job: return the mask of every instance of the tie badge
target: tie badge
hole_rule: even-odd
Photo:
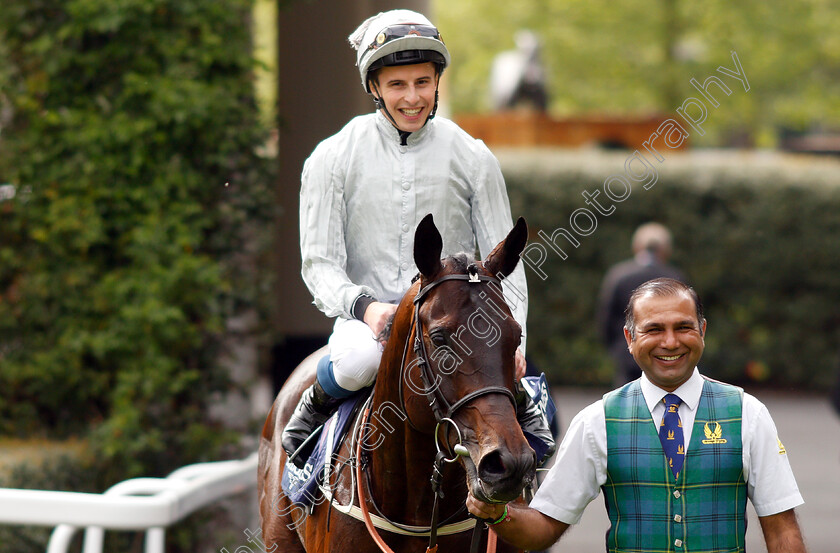
[[[718,422],[714,422],[714,428],[710,427],[710,423],[708,421],[704,426],[704,431],[706,439],[702,440],[702,444],[722,444],[727,443],[726,439],[722,437],[722,430],[721,426]]]

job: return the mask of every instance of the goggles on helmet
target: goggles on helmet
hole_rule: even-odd
[[[439,74],[449,65],[450,59],[449,53],[437,28],[422,14],[409,10],[392,10],[375,15],[364,22],[348,38],[351,45],[356,51],[356,64],[359,70],[362,85],[366,92],[370,93],[369,80],[371,72],[385,66],[416,64],[430,61],[436,64]]]
[[[407,50],[403,51],[399,51],[388,54],[373,62],[367,71],[372,72],[386,66],[395,66],[417,64],[427,62],[431,62],[441,66],[445,66],[445,58],[439,52],[426,50]]]
[[[404,24],[400,25],[393,25],[384,29],[377,34],[374,40],[367,48],[368,51],[375,50],[393,40],[410,36],[419,36],[433,38],[443,42],[439,32],[434,26],[417,24]]]

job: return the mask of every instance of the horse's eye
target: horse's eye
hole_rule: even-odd
[[[439,347],[447,345],[447,339],[445,333],[442,331],[434,331],[429,334],[430,339],[435,346]]]

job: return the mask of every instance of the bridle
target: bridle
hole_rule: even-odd
[[[413,301],[415,305],[413,317],[413,323],[415,339],[413,349],[417,357],[417,364],[420,369],[420,374],[426,395],[430,397],[429,405],[433,412],[437,422],[450,421],[456,412],[471,401],[482,396],[492,394],[499,394],[506,395],[516,410],[515,397],[510,389],[500,386],[489,386],[472,391],[453,403],[449,402],[438,386],[434,386],[431,366],[423,337],[424,333],[422,322],[419,316],[421,304],[431,290],[444,282],[455,280],[466,281],[472,284],[478,284],[485,282],[495,284],[501,288],[501,281],[496,277],[479,274],[475,266],[470,264],[467,274],[456,274],[446,275],[427,284],[419,290]],[[400,374],[404,378],[406,355],[408,348],[406,344],[403,356]],[[410,340],[410,331],[406,341]],[[399,391],[402,397],[402,385]]]
[[[431,290],[444,282],[456,280],[468,282],[472,284],[491,283],[501,287],[501,280],[495,277],[479,274],[475,265],[469,265],[467,274],[454,274],[446,275],[421,287],[414,299],[414,311],[412,324],[415,338],[413,348],[416,356],[425,393],[429,398],[429,405],[433,412],[437,423],[434,433],[435,444],[437,449],[431,481],[433,491],[435,496],[430,527],[430,539],[427,553],[437,552],[437,536],[439,499],[444,496],[441,488],[442,470],[444,463],[451,463],[457,461],[459,455],[469,457],[469,453],[461,443],[461,432],[452,418],[457,411],[475,399],[489,394],[502,394],[509,399],[516,411],[516,402],[512,390],[502,386],[487,386],[473,391],[451,404],[437,385],[433,384],[432,370],[425,344],[423,326],[419,314],[421,304]],[[358,442],[356,472],[360,506],[365,524],[371,536],[383,552],[392,552],[376,530],[370,518],[363,493],[362,484],[362,436]],[[458,442],[453,448],[455,453],[448,459],[445,452],[441,450],[438,437],[440,426],[445,423],[450,424],[458,434]],[[412,331],[409,329],[403,352],[400,371],[401,382],[399,388],[401,408],[406,412],[403,392],[402,379],[406,377],[406,363]],[[477,523],[474,528],[470,552],[477,553],[482,533],[486,528],[485,524]],[[487,552],[495,551],[496,543],[495,533],[491,532],[488,537]],[[369,407],[363,417],[363,428],[369,414]],[[409,425],[418,430],[408,417]],[[448,440],[444,440],[448,448]]]

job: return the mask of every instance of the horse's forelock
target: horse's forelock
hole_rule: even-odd
[[[460,252],[448,258],[448,259],[452,264],[451,268],[453,272],[457,272],[464,273],[468,272],[471,266],[475,266],[476,262],[475,258],[466,252]]]

